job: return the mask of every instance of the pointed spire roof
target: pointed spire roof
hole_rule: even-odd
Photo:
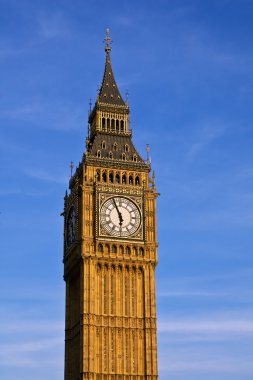
[[[106,44],[105,48],[106,56],[105,69],[102,84],[100,88],[97,101],[101,103],[105,103],[109,105],[126,106],[125,102],[122,98],[118,88],[113,74],[110,57],[111,45],[112,40],[111,40],[109,32],[109,28],[106,31],[106,36],[105,40],[104,40]]]

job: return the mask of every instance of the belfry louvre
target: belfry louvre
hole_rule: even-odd
[[[69,190],[64,199],[64,279],[66,283],[65,379],[66,380],[92,379],[97,380],[158,380],[157,359],[155,271],[157,263],[156,203],[157,196],[154,173],[150,180],[150,162],[142,159],[132,141],[132,133],[129,127],[129,107],[127,101],[123,100],[113,75],[111,63],[111,40],[108,29],[105,40],[106,59],[103,80],[94,107],[89,114],[89,131],[86,141],[86,149],[81,162],[70,179]]]

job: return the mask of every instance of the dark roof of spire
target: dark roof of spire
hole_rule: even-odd
[[[110,57],[110,48],[106,47],[105,52],[106,50],[106,58],[105,69],[102,83],[98,96],[98,102],[114,105],[122,106],[126,106],[126,105],[122,98],[118,88],[113,74]]]

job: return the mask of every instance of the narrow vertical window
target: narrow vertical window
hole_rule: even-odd
[[[125,360],[126,366],[125,364],[125,369],[128,374],[129,370],[129,344],[128,333],[126,333],[125,338]]]
[[[103,280],[104,293],[103,291],[104,295],[103,303],[104,305],[104,314],[107,314],[107,274],[105,271],[104,275]],[[106,267],[105,270],[106,272]]]
[[[114,372],[115,372],[115,344],[114,331],[112,331],[111,334],[111,371]]]
[[[109,173],[109,182],[113,183],[114,182],[114,178],[113,173]]]
[[[107,332],[108,331],[104,330],[104,340],[103,344],[104,342],[103,347],[104,345],[103,349],[104,365],[104,371],[107,371]]]
[[[125,307],[125,315],[128,316],[129,316],[129,279],[128,268],[126,268],[125,277],[124,291]]]
[[[132,367],[134,374],[136,371],[136,365],[137,359],[136,354],[138,351],[136,345],[137,342],[136,341],[135,335],[133,332],[132,339]]]
[[[136,314],[136,280],[135,271],[133,271],[132,274],[132,298],[131,296],[132,300],[132,315],[135,316]]]
[[[102,177],[103,182],[106,182],[107,180],[106,172],[103,172]]]
[[[110,289],[110,299],[111,303],[110,301],[111,309],[111,314],[114,315],[115,299],[115,288],[114,284],[115,280],[114,276],[115,276],[114,272],[113,272],[110,277],[111,277],[110,286],[111,284]]]

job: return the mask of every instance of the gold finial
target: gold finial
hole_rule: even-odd
[[[106,30],[106,36],[104,40],[105,44],[106,44],[105,49],[106,53],[109,53],[111,51],[111,47],[112,39],[110,37],[110,31],[108,27]]]
[[[70,178],[71,176],[72,178],[74,165],[73,161],[71,161],[70,166],[69,166],[71,170]]]
[[[129,93],[127,89],[125,93],[126,99],[126,104],[130,103],[129,102]]]
[[[156,190],[155,179],[155,172],[153,169],[152,177],[151,182],[153,191],[154,190]]]
[[[146,144],[147,159],[146,161],[148,165],[151,165],[151,159],[149,154],[150,150],[150,148],[149,144]]]
[[[89,102],[89,116],[91,114],[92,108],[92,102],[90,97]]]

